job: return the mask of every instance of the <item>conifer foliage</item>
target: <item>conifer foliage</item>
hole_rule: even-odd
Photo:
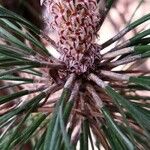
[[[48,23],[49,28],[53,28],[58,39],[54,40],[41,30],[21,16],[1,6],[0,7],[0,36],[1,40],[0,47],[0,149],[4,150],[21,149],[46,150],[72,150],[81,149],[79,150],[99,149],[103,148],[107,150],[128,150],[141,149],[146,150],[150,149],[149,139],[150,141],[150,122],[149,103],[150,97],[140,94],[136,91],[150,92],[150,72],[137,69],[121,69],[127,65],[149,59],[150,55],[150,41],[149,37],[150,33],[150,29],[144,29],[131,38],[114,46],[106,52],[102,53],[103,50],[121,39],[130,31],[150,20],[150,13],[129,24],[116,35],[105,42],[101,44],[96,43],[98,33],[115,0],[45,0],[41,0],[41,5],[45,6],[51,18]],[[47,50],[42,41],[46,41],[60,54],[60,58],[56,58],[52,55],[51,50]]]

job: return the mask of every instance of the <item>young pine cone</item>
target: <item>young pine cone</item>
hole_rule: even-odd
[[[101,17],[99,11],[99,6],[97,2],[97,0],[58,0],[50,1],[46,0],[45,3],[49,10],[50,16],[52,16],[50,23],[49,23],[51,28],[52,27],[55,31],[58,37],[58,39],[57,43],[58,49],[61,54],[60,60],[64,62],[67,66],[70,71],[75,73],[80,74],[85,72],[92,67],[96,56],[98,52],[97,47],[95,43],[95,41],[97,34],[97,28],[96,28],[99,22]]]

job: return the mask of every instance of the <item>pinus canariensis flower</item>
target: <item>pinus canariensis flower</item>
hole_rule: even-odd
[[[90,149],[89,145],[94,149],[95,147],[108,150],[112,149],[117,150],[150,149],[149,141],[150,137],[149,133],[150,129],[149,101],[150,97],[139,94],[138,91],[143,91],[148,92],[150,88],[150,82],[149,71],[138,69],[132,67],[126,70],[121,67],[141,60],[150,57],[150,41],[148,35],[150,35],[150,28],[140,32],[133,37],[123,42],[117,43],[112,49],[108,47],[117,41],[130,31],[150,19],[150,13],[128,25],[115,36],[109,40],[101,44],[96,43],[98,32],[102,25],[114,1],[109,0],[41,0],[40,3],[46,7],[46,13],[47,28],[54,30],[56,37],[54,40],[44,32],[39,29],[18,15],[0,6],[0,36],[5,43],[0,44],[0,80],[2,84],[0,88],[3,94],[0,98],[0,149],[5,150],[9,150],[26,146],[30,146],[30,149],[39,150],[74,150],[79,148],[85,150]],[[60,58],[56,58],[51,54],[52,48],[48,51],[41,42],[43,41],[49,43],[60,54]],[[108,46],[107,53],[104,49]],[[36,40],[41,38],[41,41]]]
[[[53,1],[50,1],[52,2],[47,1],[49,11],[49,15],[51,15],[52,19],[51,17],[50,26],[57,32],[55,32],[58,36],[58,49],[61,54],[60,60],[63,61],[71,72],[75,72],[79,74],[85,72],[92,67],[93,67],[94,61],[99,54],[98,52],[98,48],[95,42],[95,41],[97,34],[97,28],[101,18],[99,11],[99,6],[96,0],[74,0],[76,1],[70,0],[71,1],[65,0],[57,0]]]

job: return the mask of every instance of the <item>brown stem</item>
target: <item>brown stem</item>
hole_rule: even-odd
[[[108,59],[113,58],[120,55],[127,54],[135,51],[133,50],[135,49],[131,48],[129,49],[120,49],[122,50],[118,49],[120,50],[115,49],[115,51],[110,50],[110,51],[106,53],[101,57],[104,59]]]
[[[58,47],[55,42],[54,40],[53,40],[41,30],[41,36],[40,34],[41,38],[43,38],[49,42],[53,47],[53,48],[57,49]]]
[[[107,150],[111,150],[110,149],[109,145],[104,135],[104,132],[103,134],[101,129],[100,129],[98,124],[97,123],[93,124],[90,123],[90,125],[94,134],[97,136],[98,140],[102,143],[103,147]]]
[[[115,67],[121,65],[127,64],[131,62],[133,62],[139,59],[141,59],[141,55],[139,54],[140,55],[136,55],[124,58],[124,59],[113,62],[110,62],[108,65],[108,66],[113,67]]]
[[[124,80],[127,81],[129,80],[129,76],[127,75],[116,73],[112,71],[101,70],[100,74],[102,75],[110,78],[113,79],[124,81]]]

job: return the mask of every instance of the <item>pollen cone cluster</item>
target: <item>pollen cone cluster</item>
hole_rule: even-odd
[[[95,55],[97,52],[97,48],[95,43],[96,33],[97,32],[96,28],[98,23],[100,19],[100,13],[99,15],[98,5],[96,0],[58,0],[51,2],[51,3],[49,7],[50,11],[50,13],[52,16],[51,26],[56,32],[58,36],[58,48],[61,54],[60,60],[64,62],[67,66],[70,71],[78,74],[86,72],[93,64],[94,63]]]

